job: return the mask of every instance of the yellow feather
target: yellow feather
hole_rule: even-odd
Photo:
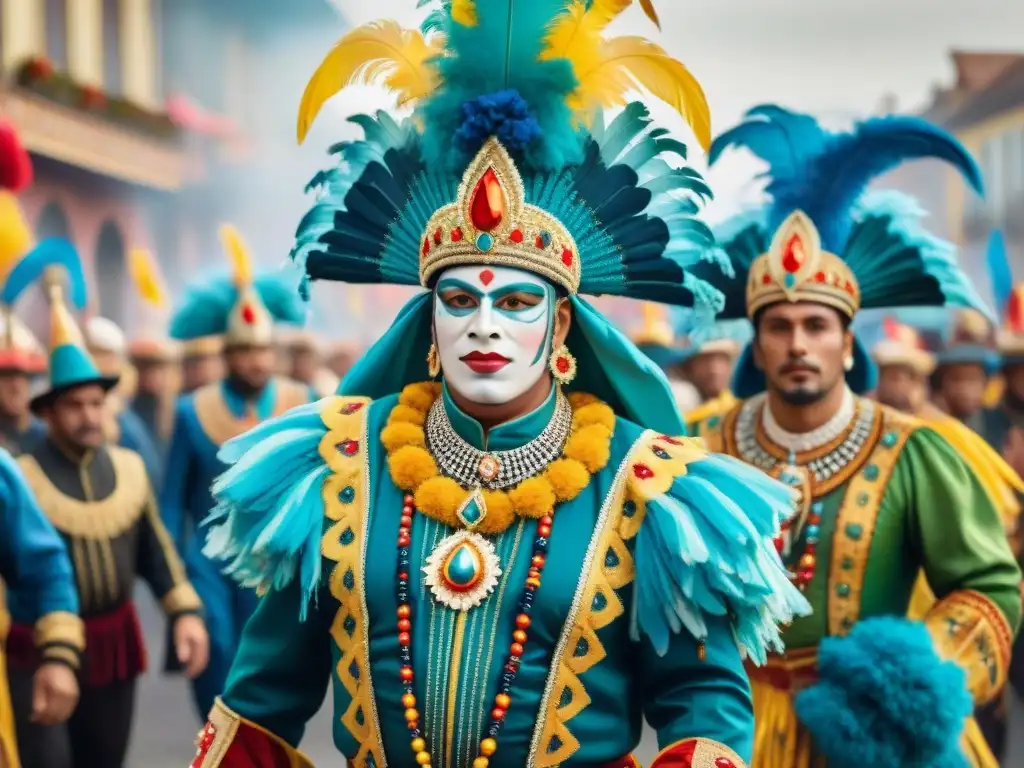
[[[688,122],[701,145],[707,151],[711,142],[711,129],[709,108],[702,87],[685,66],[671,57],[658,45],[639,37],[626,36],[603,41],[594,60],[583,67],[574,67],[579,86],[569,100],[570,107],[578,113],[586,114],[596,108],[618,106],[625,103],[625,93],[639,87],[671,106]]]
[[[587,65],[588,60],[594,58],[602,41],[601,34],[611,21],[632,4],[633,0],[595,0],[588,10],[585,0],[574,0],[565,12],[559,15],[549,29],[541,59],[568,59],[576,72]]]
[[[151,253],[143,249],[135,248],[129,253],[129,271],[137,292],[142,300],[155,307],[164,307],[167,303],[167,295],[161,280],[158,267]]]
[[[419,30],[405,30],[394,21],[381,21],[362,26],[345,35],[328,54],[308,82],[299,107],[297,133],[299,143],[303,142],[314,120],[326,101],[348,86],[383,81],[383,85],[396,93],[399,106],[423,98],[432,92],[437,82],[437,74],[429,60],[442,52],[441,41],[437,36],[428,41]]]
[[[5,278],[10,271],[33,246],[34,239],[16,197],[12,193],[5,191],[0,191],[0,277]]]
[[[655,25],[659,30],[661,29],[660,20],[651,0],[638,0],[640,6],[645,14]]]
[[[450,14],[451,18],[454,22],[466,27],[472,27],[476,26],[478,22],[474,0],[453,0],[450,9]]]
[[[223,224],[220,228],[220,234],[222,245],[232,264],[235,284],[240,287],[251,284],[253,278],[252,265],[248,249],[238,230],[230,224]]]

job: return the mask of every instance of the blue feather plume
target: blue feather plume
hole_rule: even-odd
[[[187,288],[184,300],[172,317],[169,331],[172,338],[182,341],[214,335],[221,335],[227,331],[228,319],[238,300],[238,290],[231,275],[223,274],[205,280]],[[296,288],[296,279],[284,272],[278,271],[255,276],[253,285],[262,302],[275,321],[292,325],[302,325],[305,319],[305,307]]]
[[[39,281],[49,267],[62,267],[68,276],[68,299],[78,310],[84,310],[88,303],[88,288],[80,258],[74,245],[66,239],[54,237],[42,240],[12,268],[0,293],[0,302],[8,306],[13,305],[26,289]]]
[[[907,768],[967,768],[968,764],[959,746],[964,721],[974,708],[964,672],[955,662],[941,660],[925,625],[895,617],[877,617],[858,621],[847,636],[825,638],[820,645],[818,661],[819,681],[796,696],[796,712],[832,768],[860,768],[864,766],[901,766]]]
[[[1005,246],[1005,240],[1001,231],[994,229],[990,235],[986,251],[986,264],[991,286],[996,313],[1001,320],[1005,319],[1005,315],[1013,288],[1013,278]]]
[[[824,249],[842,254],[852,228],[849,211],[872,180],[906,161],[930,157],[946,161],[961,172],[967,182],[981,195],[983,188],[981,172],[970,153],[947,131],[917,117],[897,116],[875,117],[859,122],[849,132],[828,132],[811,116],[791,112],[775,105],[762,105],[749,111],[741,124],[723,133],[712,144],[709,160],[713,164],[727,147],[745,147],[769,164],[767,192],[773,197],[766,223],[771,233],[795,210],[802,210],[816,223]]]

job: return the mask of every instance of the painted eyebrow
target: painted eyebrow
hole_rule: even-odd
[[[495,290],[487,294],[489,296],[496,296],[503,297],[513,293],[522,293],[542,298],[546,296],[546,291],[543,287],[533,283],[523,282],[508,285]]]
[[[455,289],[465,291],[478,299],[486,295],[475,287],[463,281],[453,278],[446,278],[439,281],[435,289],[438,294],[446,290]]]

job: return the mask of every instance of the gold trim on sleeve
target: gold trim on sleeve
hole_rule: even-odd
[[[385,766],[384,749],[377,714],[368,655],[369,631],[363,568],[368,536],[369,499],[367,493],[370,486],[368,451],[367,412],[371,401],[367,398],[351,398],[338,396],[322,401],[321,418],[327,430],[320,443],[319,453],[332,472],[322,486],[325,513],[330,522],[322,539],[321,549],[324,558],[334,563],[329,579],[329,589],[339,606],[329,631],[340,653],[335,670],[339,682],[352,698],[341,718],[341,722],[360,746],[351,763],[364,766],[371,758],[376,766]]]
[[[850,480],[837,513],[829,572],[827,604],[828,630],[830,635],[846,635],[860,616],[862,590],[868,563],[870,549],[880,508],[892,474],[904,445],[916,426],[917,422],[891,409],[880,407],[882,414],[881,428],[873,446]]]
[[[80,653],[64,646],[56,645],[52,645],[42,649],[41,656],[42,662],[62,662],[76,670],[80,668]]]
[[[166,615],[171,616],[186,612],[199,611],[202,607],[201,600],[192,585],[187,581],[176,585],[161,598],[161,604]]]
[[[41,617],[36,621],[34,629],[34,642],[37,648],[42,648],[51,644],[61,644],[75,649],[80,652],[84,650],[85,644],[84,625],[80,617],[73,613],[62,611],[54,611]]]
[[[931,609],[924,620],[934,640],[936,649],[941,657],[957,662],[967,673],[968,688],[977,704],[984,704],[996,698],[1006,683],[1009,667],[1013,633],[1009,623],[998,606],[982,593],[971,590],[960,590],[949,594]]]
[[[208,715],[207,723],[197,736],[196,745],[198,750],[197,757],[201,754],[203,758],[200,764],[203,768],[219,768],[227,755],[229,750],[237,735],[239,728],[243,726],[261,734],[282,748],[289,758],[289,765],[293,768],[314,768],[312,761],[302,753],[271,732],[260,726],[240,716],[225,705],[222,700],[218,697]]]

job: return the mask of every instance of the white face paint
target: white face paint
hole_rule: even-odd
[[[442,274],[435,288],[434,321],[437,347],[445,380],[452,389],[471,402],[483,404],[500,404],[508,402],[530,390],[546,374],[555,314],[556,297],[554,288],[541,278],[527,271],[501,267],[467,266],[449,269]]]

